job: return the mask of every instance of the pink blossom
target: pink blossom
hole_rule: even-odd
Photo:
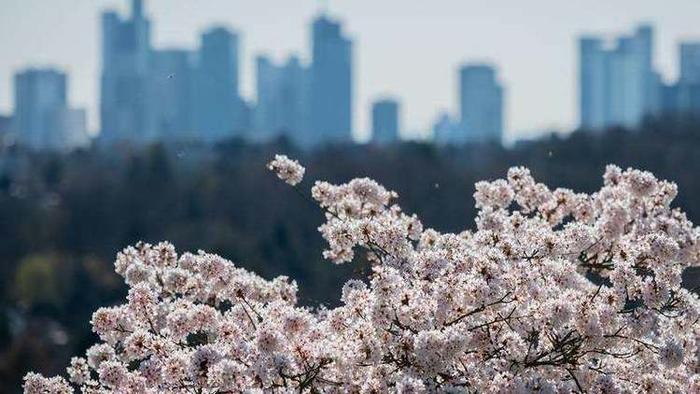
[[[607,166],[601,189],[590,195],[538,184],[527,168],[510,168],[505,180],[478,183],[474,195],[479,211],[476,230],[452,234],[424,228],[417,216],[404,213],[395,202],[397,195],[366,177],[339,186],[317,181],[311,192],[327,219],[318,229],[328,245],[323,255],[334,263],[351,263],[357,255],[365,254],[373,265],[368,280],[351,279],[337,292],[342,304],[335,308],[297,306],[297,285],[286,276],[267,281],[223,258],[203,252],[178,254],[172,244],[138,244],[119,253],[114,268],[131,288],[125,304],[96,310],[91,323],[101,342],[87,350],[86,358],[73,358],[67,372],[71,382],[82,392],[370,392],[420,393],[425,392],[699,392],[698,359],[700,352],[700,302],[697,295],[680,287],[683,269],[700,264],[700,232],[680,210],[670,208],[678,188],[646,172]],[[64,380],[30,373],[25,377],[24,390],[28,393],[69,393],[73,388]],[[269,166],[288,184],[299,184],[305,170],[296,162],[278,155]]]

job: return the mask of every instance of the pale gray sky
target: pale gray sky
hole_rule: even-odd
[[[428,129],[440,109],[455,111],[457,106],[456,69],[461,62],[487,60],[499,65],[501,79],[506,87],[506,137],[510,140],[547,128],[570,128],[576,124],[577,67],[576,38],[580,33],[597,32],[613,34],[630,32],[640,21],[651,21],[656,27],[656,64],[667,80],[675,78],[677,71],[677,42],[683,39],[700,39],[700,1],[695,0],[373,0],[328,0],[331,15],[343,20],[347,31],[355,40],[355,132],[362,137],[368,128],[368,106],[375,97],[389,94],[401,98],[404,130],[412,131]],[[99,89],[99,16],[102,10],[114,7],[126,12],[128,0],[0,0],[0,111],[7,112],[13,108],[12,73],[26,66],[56,64],[70,73],[70,98],[74,105],[88,108],[91,128],[97,128],[96,106]],[[309,45],[309,22],[319,9],[319,1],[307,0],[146,0],[148,13],[154,22],[155,47],[195,46],[200,32],[211,24],[225,24],[243,33],[243,95],[254,98],[254,55],[265,51],[280,60],[293,51],[308,59]]]

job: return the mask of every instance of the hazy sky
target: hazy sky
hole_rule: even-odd
[[[400,98],[402,105],[402,128],[410,132],[428,129],[439,111],[445,109],[455,112],[457,107],[457,67],[462,62],[489,61],[498,65],[501,79],[506,87],[506,135],[511,140],[547,128],[569,128],[577,124],[577,65],[576,38],[580,33],[601,32],[609,35],[630,32],[639,21],[651,21],[656,27],[656,64],[668,81],[676,77],[677,71],[677,42],[683,39],[700,39],[700,0],[694,0],[383,0],[328,0],[331,15],[343,19],[346,32],[354,39],[355,85],[354,128],[358,136],[363,136],[369,126],[368,110],[370,102],[379,96],[390,95]],[[129,0],[0,0],[0,111],[9,112],[13,109],[12,74],[24,66],[55,64],[67,70],[70,76],[70,99],[73,105],[88,108],[91,128],[96,129],[98,122],[96,110],[99,87],[99,15],[103,9],[116,8],[126,13]],[[211,24],[225,24],[243,33],[242,85],[244,97],[254,98],[254,55],[265,52],[280,60],[295,51],[309,58],[309,22],[318,11],[320,2],[311,0],[146,0],[147,11],[154,23],[153,34],[155,47],[195,47],[201,31]]]

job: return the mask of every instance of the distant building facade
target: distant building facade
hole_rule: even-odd
[[[680,77],[679,82],[687,84],[696,84],[700,83],[700,42],[682,42],[679,47],[680,57]]]
[[[86,127],[86,115],[84,110],[69,108],[67,100],[67,78],[63,72],[53,69],[30,69],[15,74],[15,116],[14,127],[17,137],[17,142],[22,145],[36,150],[68,150],[86,145],[90,142]]]
[[[311,139],[314,144],[323,143],[343,143],[352,141],[352,115],[353,111],[352,72],[353,59],[352,52],[352,41],[343,34],[341,24],[323,15],[313,21],[312,28],[312,61],[310,73],[310,117]]]
[[[60,71],[48,69],[44,70],[34,69],[20,72],[15,75],[14,83],[15,89],[15,116],[18,133],[18,139],[21,144],[34,148],[43,148],[49,145],[48,141],[53,138],[50,134],[54,131],[51,121],[56,112],[67,106],[66,75]]]
[[[607,85],[608,81],[606,53],[604,50],[602,40],[597,38],[581,38],[579,41],[579,54],[580,58],[579,63],[579,96],[580,128],[599,130],[605,128],[608,123],[607,94]]]
[[[101,138],[110,142],[126,140],[140,142],[155,139],[155,131],[151,120],[149,86],[152,49],[151,44],[151,24],[144,14],[142,0],[132,0],[132,13],[130,19],[123,19],[115,12],[110,11],[103,14],[102,21],[102,68],[100,110],[101,120]]]
[[[460,104],[460,126],[465,136],[465,141],[481,143],[490,142],[501,143],[503,135],[503,89],[496,76],[496,69],[490,65],[480,64],[464,65],[460,70],[459,98]]]
[[[196,131],[193,107],[195,103],[193,78],[195,73],[194,66],[197,54],[189,50],[174,49],[170,50],[153,50],[150,72],[149,97],[151,98],[149,118],[151,122],[155,138],[166,138],[186,141],[199,139],[199,135]]]
[[[384,99],[374,102],[372,105],[371,117],[372,121],[372,134],[371,138],[372,142],[379,144],[389,144],[398,142],[399,138],[399,104],[396,100],[390,99]]]
[[[679,45],[680,69],[680,74],[678,80],[672,84],[662,86],[662,111],[667,115],[692,116],[690,117],[700,118],[700,42],[684,42]]]
[[[228,137],[239,136],[245,132],[248,125],[244,123],[243,106],[239,91],[239,40],[236,34],[223,27],[217,27],[209,30],[202,35],[194,90],[195,120],[195,127],[205,141],[217,141]]]
[[[302,65],[298,57],[292,55],[283,65],[276,65],[272,60],[265,56],[259,56],[256,60],[256,78],[257,100],[254,115],[254,131],[253,140],[258,141],[266,141],[277,137],[284,136],[302,148],[314,144],[309,133],[309,69]]]
[[[613,48],[607,48],[605,41],[598,37],[582,37],[579,41],[579,99],[580,127],[589,130],[602,130],[611,126],[637,127],[645,116],[657,115],[662,107],[661,98],[660,77],[653,67],[653,28],[648,25],[640,25],[633,35],[619,37]]]
[[[311,27],[311,60],[308,66],[303,65],[297,56],[290,56],[284,64],[276,64],[267,56],[259,56],[256,60],[256,80],[257,100],[253,113],[253,133],[250,138],[255,141],[264,141],[283,136],[302,148],[308,149],[320,145],[331,143],[352,143],[353,86],[352,69],[352,42],[344,34],[340,23],[323,15],[313,20]]]

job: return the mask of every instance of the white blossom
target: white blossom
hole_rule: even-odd
[[[294,186],[302,181],[306,169],[300,165],[298,161],[289,159],[286,155],[276,155],[274,159],[268,163],[267,168],[276,173],[278,177],[290,185]]]

